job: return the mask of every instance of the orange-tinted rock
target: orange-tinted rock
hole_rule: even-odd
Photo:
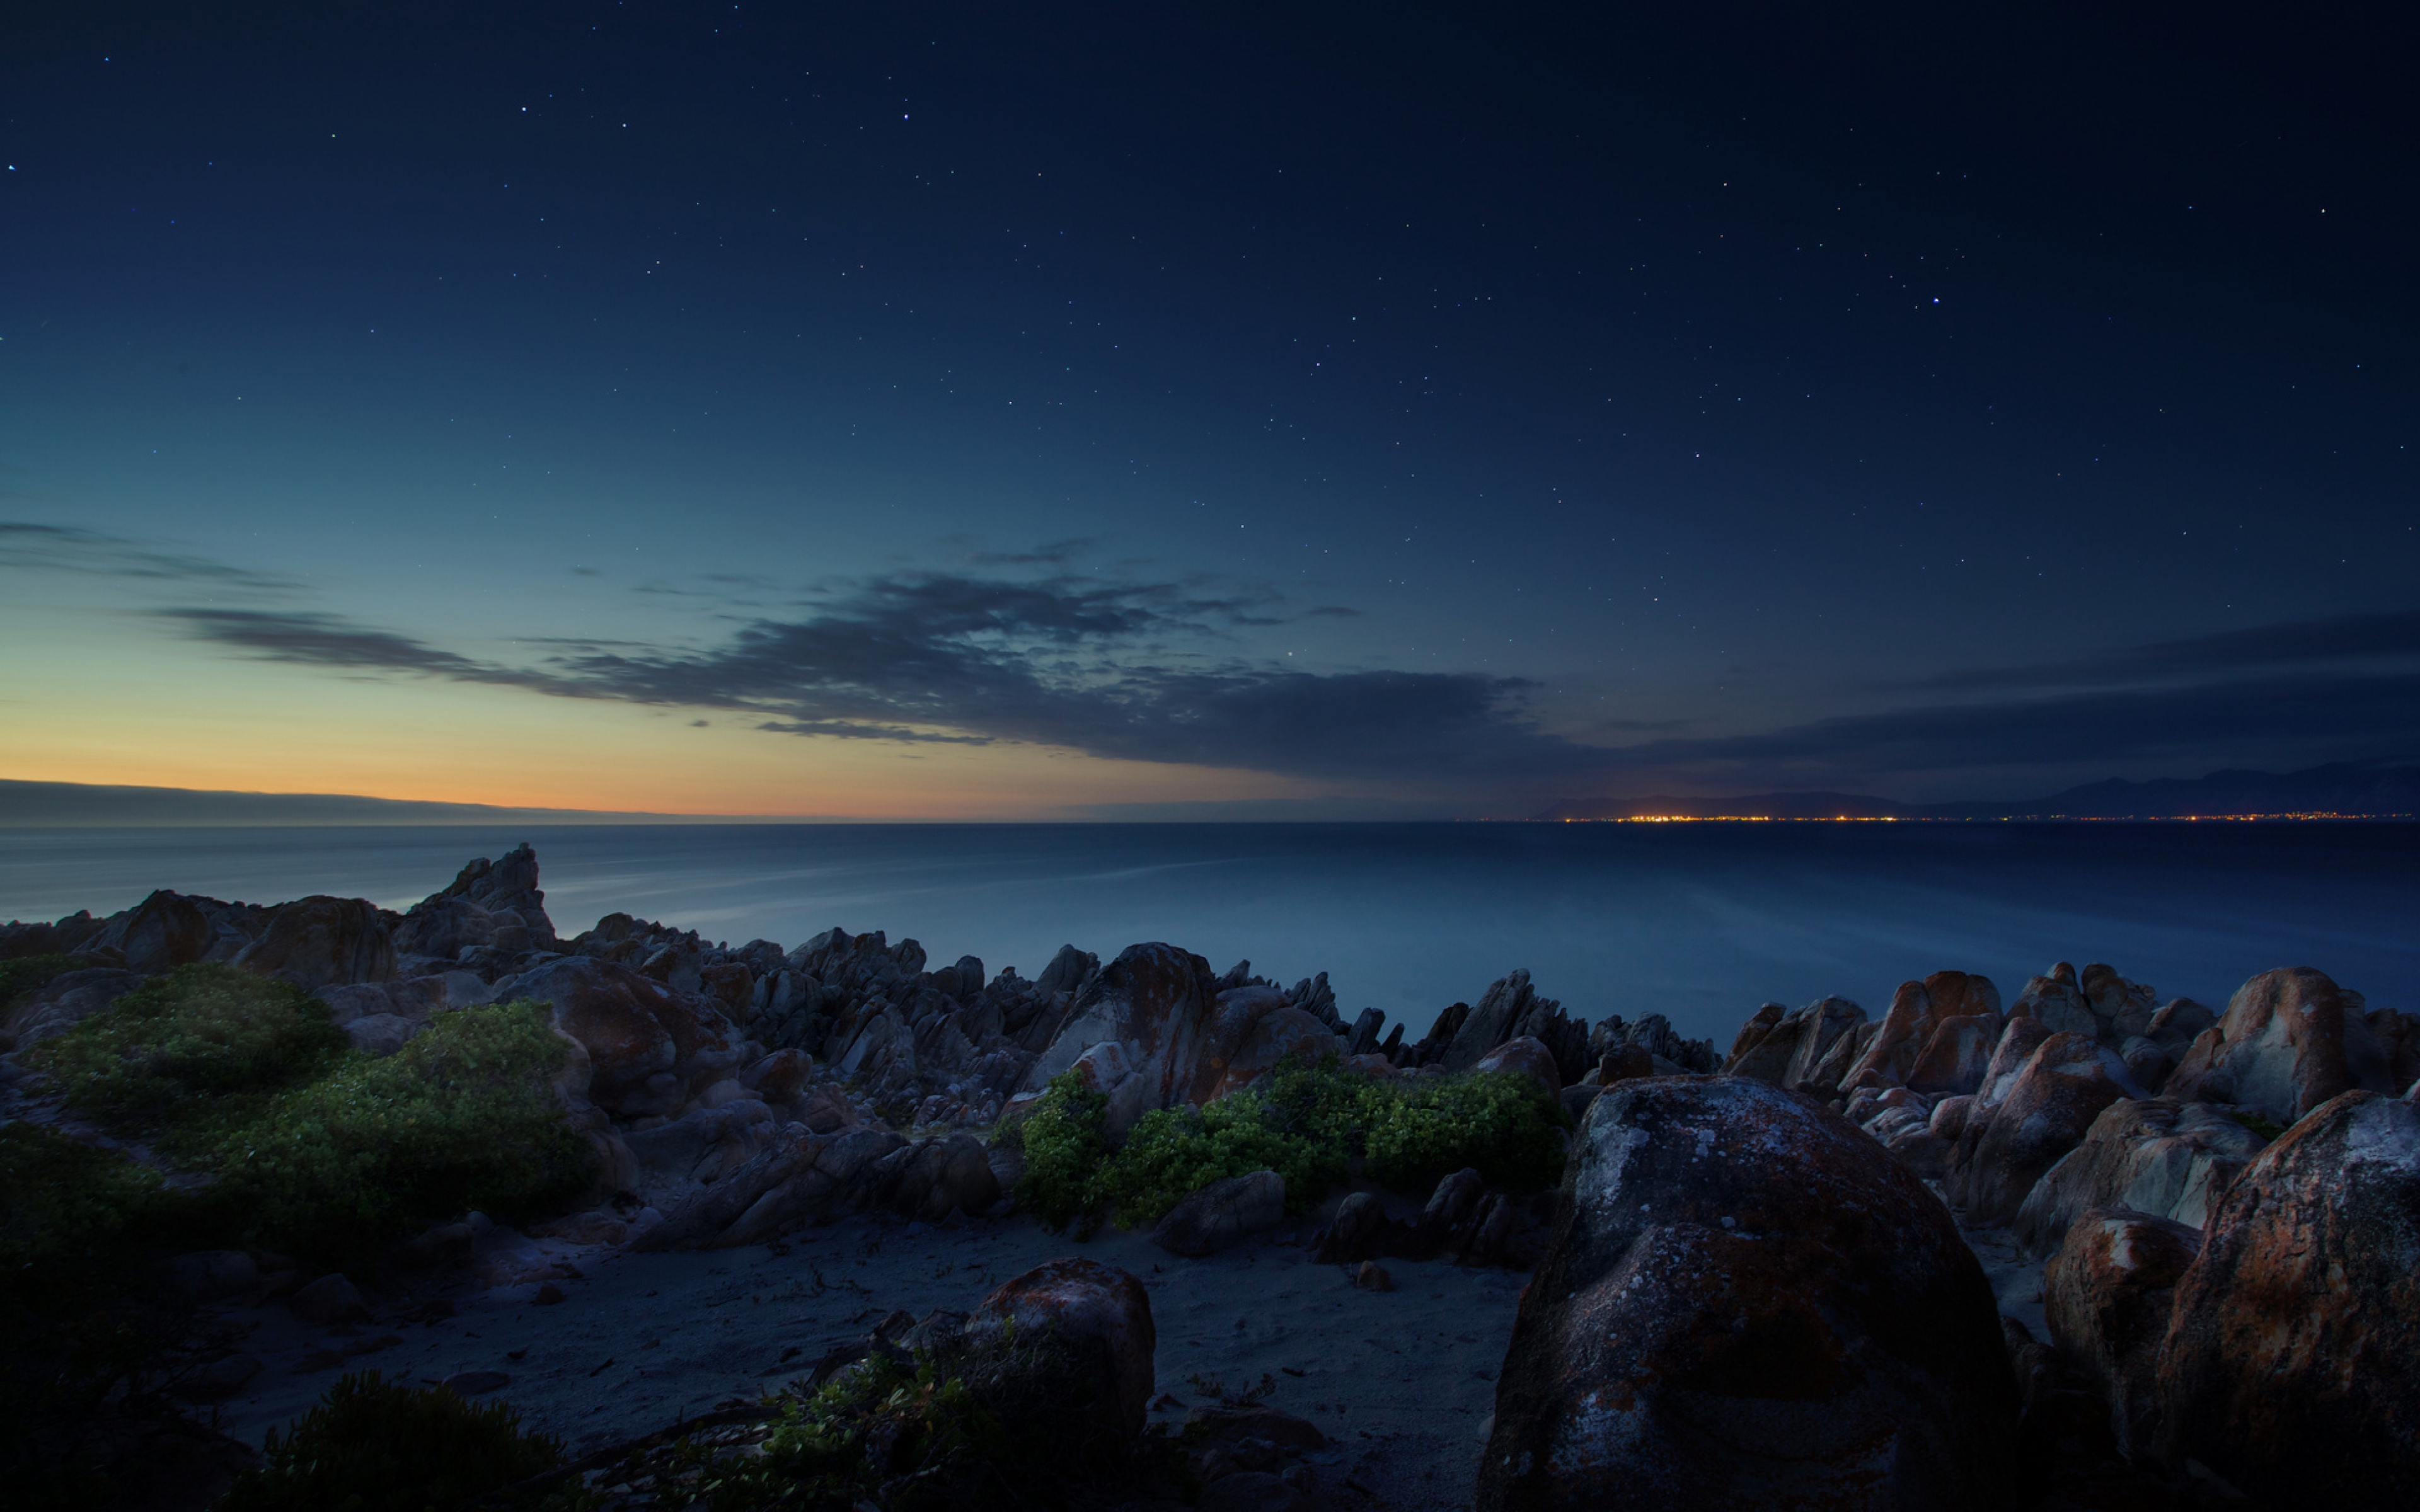
[[[2322,1104],[2270,1146],[2235,1182],[2207,1229],[2200,1256],[2178,1284],[2173,1317],[2159,1362],[2162,1451],[2171,1461],[2197,1458],[2252,1496],[2276,1506],[2387,1507],[2420,1504],[2420,1111],[2407,1102],[2355,1089]]]
[[[1993,1015],[1974,1014],[1947,1018],[1939,1023],[1926,1047],[1910,1067],[1904,1082],[1910,1089],[1933,1095],[1969,1095],[1979,1089],[2002,1032],[1998,1019]]]
[[[1744,1062],[1770,1038],[1788,1011],[1780,1003],[1767,1002],[1760,1007],[1743,1025],[1724,1060],[1722,1073],[1758,1075],[1760,1080],[1777,1081],[1777,1065],[1769,1075],[1741,1069]],[[1782,1063],[1786,1063],[1787,1049],[1784,1049]]]
[[[2062,1032],[2042,1041],[2026,1062],[2002,1103],[1983,1118],[1975,1109],[1947,1162],[1946,1186],[1950,1201],[1963,1209],[1970,1223],[1995,1224],[2012,1219],[2038,1180],[2081,1141],[2102,1110],[2119,1098],[2145,1096],[2115,1052],[2082,1033]]]
[[[396,954],[388,927],[377,907],[365,900],[315,895],[273,908],[266,933],[234,959],[237,965],[286,980],[309,992],[326,986],[392,980],[396,973]]]
[[[2018,1403],[1991,1288],[1939,1200],[1861,1131],[1806,1099],[1745,1076],[1625,1082],[1596,1100],[1566,1169],[1564,1199],[1549,1248],[1523,1295],[1478,1483],[1477,1505],[1488,1512],[1576,1512],[1576,1508],[2009,1507]]]
[[[2091,1208],[2121,1208],[2176,1221],[2198,1231],[2236,1177],[2257,1154],[2266,1140],[2217,1107],[2161,1099],[2115,1101],[2098,1115],[2078,1146],[2050,1169],[2025,1197],[2012,1225],[2018,1241],[2035,1255],[2047,1255],[2060,1247],[2073,1223]]]
[[[1471,1069],[1475,1072],[1508,1072],[1527,1075],[1540,1083],[1550,1097],[1559,1096],[1562,1088],[1554,1056],[1543,1042],[1533,1037],[1521,1037],[1507,1041],[1481,1058]]]
[[[2144,1458],[2151,1450],[2157,1406],[2157,1360],[2169,1325],[2173,1288],[2198,1254],[2202,1235],[2187,1226],[2121,1208],[2095,1208],[2074,1222],[2043,1274],[2045,1317],[2052,1338],[2073,1365],[2108,1400],[2117,1450],[2130,1458]]]
[[[675,991],[613,963],[588,957],[562,957],[497,984],[498,1000],[532,998],[551,1005],[554,1026],[584,1047],[594,1071],[589,1094],[597,1106],[624,1119],[677,1112],[696,1093],[737,1070],[744,1053],[728,1020],[711,1003]]]
[[[1047,1412],[1077,1431],[1070,1438],[1094,1433],[1119,1443],[1140,1435],[1155,1385],[1156,1331],[1146,1290],[1138,1279],[1125,1271],[1086,1258],[1063,1258],[1047,1262],[1000,1286],[967,1320],[964,1334],[973,1356],[966,1374],[979,1395],[992,1396],[1001,1357],[1026,1376],[1015,1388],[1035,1412]],[[1015,1324],[1013,1340],[1002,1340],[1010,1323]]]
[[[2280,1123],[2288,1125],[2338,1094],[2354,1088],[2393,1091],[2384,1055],[2362,1016],[2350,1012],[2335,981],[2311,968],[2284,968],[2254,977],[2236,992],[2219,1024],[2197,1038],[2163,1090],[2177,1098],[2254,1106]]]
[[[1879,1031],[1839,1086],[1844,1089],[1905,1085],[1909,1073],[1943,1023],[1957,1017],[1981,1016],[1996,1026],[2000,1011],[1996,990],[1987,978],[1946,970],[1917,981],[1902,982],[1882,1022]]]

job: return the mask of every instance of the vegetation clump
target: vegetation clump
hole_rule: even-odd
[[[223,1512],[451,1512],[478,1505],[514,1504],[503,1495],[519,1483],[555,1468],[563,1458],[560,1440],[522,1429],[517,1411],[502,1402],[475,1406],[445,1387],[419,1388],[390,1381],[374,1371],[346,1375],[284,1435],[269,1431],[260,1466],[239,1476],[218,1504]]]
[[[1284,1178],[1290,1211],[1304,1211],[1357,1168],[1381,1182],[1408,1192],[1462,1167],[1475,1167],[1490,1184],[1518,1191],[1541,1189],[1559,1179],[1567,1116],[1533,1079],[1510,1072],[1378,1080],[1344,1068],[1333,1053],[1316,1062],[1290,1061],[1257,1085],[1198,1108],[1187,1104],[1153,1111],[1140,1119],[1122,1147],[1111,1152],[1105,1134],[1106,1099],[1072,1072],[1053,1079],[1020,1129],[1028,1170],[1017,1190],[1018,1201],[1056,1227],[1075,1221],[1086,1229],[1105,1206],[1122,1227],[1153,1221],[1211,1181],[1266,1168]]]
[[[204,1180],[185,1201],[188,1232],[228,1243],[274,1248],[341,1265],[416,1228],[476,1208],[510,1219],[575,1194],[589,1174],[590,1151],[566,1121],[550,1082],[566,1055],[543,1004],[522,1001],[443,1012],[395,1055],[378,1059],[353,1048],[321,1004],[291,987],[221,965],[187,965],[140,989],[30,1054],[31,1064],[56,1076],[69,1104],[119,1134],[152,1137],[164,1154]]]
[[[56,977],[85,963],[67,954],[51,953],[0,961],[0,1010],[5,1010],[18,997],[46,985]]]

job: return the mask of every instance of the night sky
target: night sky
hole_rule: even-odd
[[[0,777],[688,812],[892,816],[1522,816],[1559,797],[1823,788],[1918,799],[2035,795],[2074,782],[2420,753],[2420,507],[2415,507],[2415,39],[2301,10],[1746,8],[762,7],[632,4],[18,8],[0,67]]]

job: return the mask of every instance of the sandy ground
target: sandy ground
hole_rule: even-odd
[[[1135,1273],[1149,1288],[1156,1327],[1157,1389],[1187,1407],[1272,1379],[1267,1404],[1314,1421],[1333,1442],[1320,1473],[1327,1488],[1404,1508],[1465,1507],[1525,1273],[1388,1259],[1394,1292],[1357,1290],[1346,1267],[1312,1263],[1291,1229],[1199,1260],[1174,1257],[1138,1235],[1107,1230],[1082,1244],[1020,1218],[944,1229],[865,1216],[792,1235],[784,1248],[640,1254],[548,1245],[583,1273],[556,1283],[566,1300],[535,1306],[535,1284],[452,1293],[457,1315],[430,1323],[397,1321],[400,1305],[338,1331],[306,1328],[281,1304],[227,1312],[265,1368],[222,1409],[221,1427],[252,1443],[305,1411],[345,1369],[372,1368],[420,1382],[471,1370],[504,1371],[511,1382],[492,1393],[579,1455],[778,1386],[892,1311],[969,1310],[997,1285],[1051,1257],[1084,1255]],[[312,1369],[311,1357],[386,1339],[398,1342]],[[1161,1406],[1156,1419],[1181,1423],[1185,1407]]]
[[[1347,1267],[1313,1264],[1302,1243],[1311,1222],[1198,1260],[1170,1256],[1140,1234],[1108,1230],[1082,1243],[1021,1218],[947,1228],[863,1215],[795,1234],[782,1246],[647,1255],[552,1243],[540,1246],[582,1273],[556,1283],[564,1301],[537,1306],[534,1282],[482,1291],[460,1281],[442,1290],[458,1312],[431,1323],[402,1320],[414,1302],[391,1298],[369,1320],[331,1330],[305,1327],[281,1303],[226,1311],[264,1369],[221,1409],[223,1427],[252,1443],[305,1411],[345,1369],[366,1368],[429,1383],[461,1371],[502,1371],[511,1381],[492,1393],[579,1455],[779,1387],[832,1347],[860,1337],[891,1311],[969,1310],[996,1285],[1049,1258],[1081,1254],[1135,1273],[1148,1287],[1157,1333],[1156,1388],[1183,1406],[1159,1405],[1155,1418],[1179,1423],[1187,1407],[1271,1380],[1268,1404],[1314,1421],[1332,1440],[1319,1473],[1339,1502],[1414,1509],[1467,1507],[1482,1436],[1526,1273],[1390,1258],[1391,1293],[1355,1288]],[[2040,1270],[1995,1229],[1968,1233],[2002,1307],[2041,1336]]]

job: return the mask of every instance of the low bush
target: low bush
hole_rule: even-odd
[[[1114,1153],[1108,1149],[1104,1129],[1107,1100],[1070,1072],[1052,1080],[1021,1129],[1029,1168],[1016,1192],[1020,1202],[1053,1227],[1089,1223],[1105,1204],[1122,1227],[1155,1221],[1188,1195],[1218,1180],[1266,1167],[1284,1178],[1290,1211],[1312,1207],[1359,1162],[1370,1177],[1410,1192],[1457,1169],[1474,1166],[1492,1186],[1532,1191],[1559,1180],[1567,1116],[1534,1080],[1510,1072],[1378,1080],[1345,1069],[1333,1054],[1318,1062],[1290,1061],[1256,1086],[1199,1108],[1184,1105],[1146,1113]]]
[[[517,1412],[504,1402],[474,1406],[447,1388],[415,1388],[385,1381],[374,1371],[345,1376],[285,1433],[268,1432],[261,1466],[240,1476],[218,1504],[221,1512],[450,1512],[480,1505],[509,1505],[499,1494],[562,1463],[560,1441],[522,1430]]]
[[[173,1138],[194,1124],[226,1124],[256,1107],[267,1094],[327,1072],[349,1051],[349,1038],[331,1022],[327,1007],[290,985],[217,964],[194,964],[147,983],[58,1038],[29,1052],[30,1064],[57,1074],[70,1105],[115,1128],[165,1130]]]
[[[276,1248],[341,1266],[417,1227],[479,1209],[510,1222],[576,1194],[592,1169],[589,1147],[568,1127],[550,1082],[566,1056],[544,1005],[526,1001],[442,1012],[397,1053],[380,1060],[352,1048],[324,1005],[291,987],[220,964],[180,966],[30,1053],[33,1065],[56,1075],[68,1103],[116,1131],[154,1136],[158,1149],[206,1180],[186,1204],[187,1241]]]
[[[339,1263],[410,1231],[475,1208],[512,1222],[575,1195],[590,1177],[592,1156],[587,1145],[568,1127],[550,1084],[566,1055],[543,1004],[521,1001],[442,1013],[395,1055],[381,1059],[349,1051],[323,1077],[277,1093],[256,1116],[216,1133],[203,1157],[217,1178],[207,1203],[241,1242],[284,1248]]]

